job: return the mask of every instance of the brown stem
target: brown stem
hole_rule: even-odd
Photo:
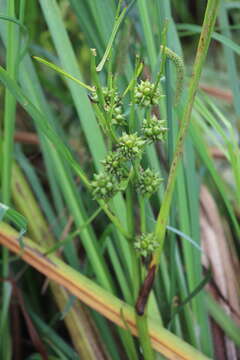
[[[28,144],[38,145],[39,144],[39,140],[38,136],[34,133],[23,131],[16,131],[14,135],[14,141],[17,142]]]
[[[156,265],[153,265],[149,270],[147,275],[142,286],[141,286],[138,297],[135,307],[137,314],[141,316],[144,315],[145,308],[149,297],[150,292],[152,289],[154,281],[156,269]]]

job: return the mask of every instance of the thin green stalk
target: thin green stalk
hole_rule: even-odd
[[[154,354],[152,349],[151,342],[149,335],[148,326],[148,321],[146,316],[139,316],[135,311],[135,316],[138,332],[139,340],[143,351],[144,359],[148,359],[150,360],[154,359],[153,354]],[[132,278],[133,300],[134,304],[137,299],[141,282],[141,266],[137,257],[133,244],[131,244],[130,248],[132,264]],[[133,201],[133,191],[130,185],[127,190],[127,209],[128,226],[128,231],[134,238],[134,219],[133,208],[134,210]],[[145,211],[141,211],[141,222],[146,223],[146,216]],[[144,202],[139,199],[140,203],[141,203],[141,207],[144,206]]]
[[[84,83],[61,68],[55,64],[52,63],[46,60],[36,56],[33,56],[34,59],[39,62],[42,63],[50,68],[55,71],[69,79],[74,81],[79,85],[88,90],[92,92],[93,90],[94,92],[94,88]]]
[[[144,359],[148,359],[151,360],[155,358],[154,353],[152,349],[148,326],[147,313],[142,314],[144,315],[139,315],[136,310],[135,314],[138,331],[139,337],[143,352],[144,358]],[[146,232],[146,212],[145,205],[146,207],[145,199],[140,195],[139,195],[140,217],[141,228],[141,232],[142,234]],[[139,293],[140,285],[140,284],[142,280],[142,276],[145,276],[145,269],[143,265],[142,267],[140,262],[138,265],[138,273],[139,283],[136,296],[135,299],[136,300]],[[134,254],[136,258],[136,253]],[[137,261],[141,261],[141,259]]]
[[[145,210],[146,205],[145,200],[143,196],[139,195],[139,202],[140,210],[141,226],[141,233],[145,233],[146,231],[146,208]]]
[[[3,145],[3,161],[2,184],[2,199],[5,204],[10,204],[11,184],[12,155],[13,153],[13,138],[15,123],[16,101],[15,97],[11,93],[8,89],[6,89],[5,102],[4,122]],[[6,68],[9,74],[12,78],[16,78],[15,66],[16,60],[16,41],[15,36],[14,25],[10,20],[7,24],[7,37],[6,60]],[[14,1],[8,1],[8,17],[15,17],[15,10]]]
[[[21,0],[20,4],[19,15],[19,20],[22,24],[24,22],[25,12],[26,4],[26,0]]]
[[[134,224],[133,209],[134,208],[132,194],[132,187],[130,183],[126,191],[126,201],[127,219],[128,231],[131,237],[132,236],[133,238],[134,234],[134,228],[135,228]]]
[[[118,17],[118,11],[117,12],[115,20],[115,22],[112,33],[109,40],[107,47],[101,61],[100,62],[96,68],[96,71],[99,72],[102,70],[105,63],[108,57],[112,47],[115,37],[123,19],[127,8],[124,8],[121,14]],[[123,0],[120,0],[119,5],[120,5],[122,1]],[[120,6],[118,8],[119,11],[120,10]]]
[[[3,149],[2,180],[2,202],[9,205],[11,200],[11,178],[12,168],[13,140],[15,124],[16,108],[16,100],[9,90],[6,89],[4,109]],[[8,21],[7,26],[7,36],[6,59],[6,67],[9,74],[12,78],[16,78],[16,72],[15,67],[18,42],[15,36],[14,22]],[[2,288],[3,292],[2,299],[2,308],[0,321],[1,351],[5,351],[4,342],[6,342],[8,337],[8,326],[7,322],[8,316],[8,310],[10,299],[9,295],[11,292],[11,286],[9,282],[4,282]],[[9,271],[9,253],[7,249],[3,247],[2,252],[2,277],[7,279]],[[15,14],[15,1],[9,0],[7,10],[7,16],[14,18]]]
[[[151,343],[149,335],[148,323],[147,314],[140,316],[137,313],[136,316],[136,321],[138,330],[138,334],[140,341],[143,353],[144,359],[148,360],[152,360],[155,358],[154,353],[152,349]]]

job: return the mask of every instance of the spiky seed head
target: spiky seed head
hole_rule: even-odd
[[[160,184],[163,180],[159,175],[148,168],[149,169],[143,170],[141,171],[138,178],[137,183],[137,190],[144,196],[149,197],[155,192],[158,190]]]
[[[123,162],[121,158],[119,153],[117,151],[115,152],[110,152],[102,162],[105,172],[112,175],[117,177],[120,181],[122,179],[126,176],[125,172],[125,169],[123,165]]]
[[[109,87],[102,87],[101,89],[103,96],[104,102],[104,106],[108,106],[111,104],[115,104],[115,105],[120,103],[120,97],[116,89],[112,88],[112,89],[107,88]],[[98,97],[97,92],[98,91],[94,90],[91,95],[91,97],[94,101],[98,101]]]
[[[125,126],[126,124],[125,116],[123,112],[123,109],[121,105],[113,105],[112,110],[112,112],[111,121],[113,125],[121,126]],[[111,107],[110,106],[107,108],[104,109],[107,111],[111,111]]]
[[[134,244],[134,247],[137,252],[139,256],[141,256],[145,258],[152,254],[159,246],[159,244],[157,241],[155,233],[144,233],[141,235],[136,237]]]
[[[147,107],[151,105],[155,105],[159,103],[159,100],[161,96],[159,88],[155,88],[155,84],[150,82],[149,80],[144,80],[146,81],[141,80],[136,86],[134,90],[134,99],[135,103],[140,105],[144,107]]]
[[[122,158],[126,160],[131,160],[135,158],[138,158],[142,156],[143,149],[144,143],[145,145],[145,140],[144,140],[136,134],[138,133],[131,134],[126,134],[125,132],[119,140],[117,149],[121,157]]]
[[[159,120],[154,114],[151,118],[143,120],[142,127],[143,138],[149,143],[151,143],[157,141],[165,141],[167,133],[166,121],[164,120]]]
[[[91,183],[92,193],[94,199],[99,200],[103,200],[107,201],[111,199],[117,192],[118,190],[118,186],[116,180],[113,175],[105,173],[106,172],[102,172],[98,174],[94,174],[94,179]]]

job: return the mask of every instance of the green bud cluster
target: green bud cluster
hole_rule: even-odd
[[[126,176],[124,167],[123,166],[122,162],[123,162],[118,152],[110,152],[107,156],[102,162],[105,172],[112,175],[117,177],[120,180]]]
[[[144,80],[146,81],[141,80],[137,85],[134,90],[134,99],[135,103],[140,105],[144,107],[147,107],[151,105],[157,105],[161,96],[160,91],[157,87],[155,90],[155,84],[150,82],[149,80]]]
[[[112,109],[112,115],[111,120],[113,125],[124,126],[126,125],[125,115],[124,115],[122,106],[120,105],[116,106],[115,104]],[[107,110],[105,111],[110,111],[110,108],[109,110],[105,109]]]
[[[120,97],[118,93],[114,88],[110,89],[106,87],[102,87],[102,91],[104,102],[104,109],[107,113],[112,112],[111,117],[111,121],[113,125],[117,125],[122,126],[126,125],[125,119],[125,115],[124,115]],[[99,101],[98,96],[96,91],[94,91],[92,95],[92,100],[96,102]]]
[[[115,88],[110,89],[106,87],[103,87],[102,90],[103,95],[105,103],[108,105],[112,104],[110,103],[116,104],[120,103],[120,97],[118,93]]]
[[[118,189],[118,185],[115,178],[110,174],[103,172],[102,172],[98,174],[94,174],[94,179],[91,183],[92,193],[94,199],[99,200],[103,200],[107,201],[110,199],[117,193]]]
[[[139,158],[142,156],[143,148],[146,142],[140,137],[136,133],[132,134],[129,134],[123,133],[122,137],[119,140],[117,147],[117,149],[119,153],[121,158],[129,160],[133,160],[134,159]]]
[[[141,171],[138,177],[137,184],[137,188],[141,195],[149,197],[155,192],[156,192],[160,184],[160,183],[164,180],[160,178],[158,174],[153,172],[153,171],[148,168],[149,169],[143,170]]]
[[[154,233],[143,233],[143,234],[137,237],[134,243],[134,247],[139,255],[139,256],[146,257],[150,256],[154,250],[155,251],[159,246],[159,242],[158,244],[156,237]]]
[[[104,101],[104,105],[110,105],[111,103],[116,104],[120,103],[120,96],[119,96],[117,91],[114,88],[110,89],[106,87],[102,87],[101,89],[103,96]],[[91,97],[93,101],[98,102],[98,95],[96,90],[95,89],[92,93]]]
[[[144,119],[142,125],[142,131],[144,139],[149,143],[151,143],[157,141],[163,141],[166,139],[167,129],[165,120],[160,120],[154,115],[149,119]]]

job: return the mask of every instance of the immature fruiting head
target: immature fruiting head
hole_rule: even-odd
[[[123,112],[123,109],[121,105],[114,105],[112,109],[111,123],[114,125],[123,126],[125,126],[126,125],[125,116]],[[111,111],[111,109],[109,106],[109,110],[107,107],[106,110],[107,111]]]
[[[103,107],[106,112],[109,113],[111,112],[111,122],[113,125],[117,125],[122,126],[126,125],[125,120],[125,116],[123,112],[123,108],[121,102],[120,97],[116,89],[114,88],[110,89],[106,87],[102,87],[101,89],[104,103],[103,102]],[[99,100],[96,90],[92,93],[91,98],[92,102],[98,102]]]
[[[141,194],[141,195],[149,197],[155,192],[158,190],[160,183],[164,180],[162,179],[161,179],[159,175],[148,168],[149,169],[143,170],[139,173],[137,184],[137,189]]]
[[[157,141],[164,141],[166,138],[167,133],[167,129],[165,120],[159,120],[154,114],[151,118],[143,120],[142,127],[143,138],[149,143],[151,143]]]
[[[155,89],[155,84],[150,82],[149,80],[144,80],[146,81],[141,80],[139,84],[135,87],[134,92],[134,99],[135,103],[140,105],[144,107],[147,107],[151,105],[155,105],[159,103],[159,100],[161,96],[160,92],[158,88]]]
[[[116,176],[119,180],[125,177],[125,170],[123,166],[122,160],[119,153],[117,152],[110,152],[102,162],[105,172],[111,175]]]
[[[103,87],[102,90],[105,103],[106,104],[108,105],[113,104],[118,104],[120,101],[120,97],[116,89],[114,88],[110,89],[106,87]]]
[[[133,134],[128,134],[124,133],[122,137],[119,139],[118,146],[118,151],[120,155],[120,157],[126,160],[132,160],[136,158],[140,158],[142,156],[143,148],[145,141],[135,133]]]
[[[118,94],[117,90],[113,88],[111,89],[110,89],[106,87],[102,87],[101,90],[103,96],[104,102],[104,106],[112,104],[118,104],[120,101],[120,97]],[[98,95],[96,90],[94,90],[91,95],[91,99],[96,102],[98,102]]]
[[[155,233],[145,233],[137,237],[134,243],[134,247],[139,255],[145,258],[149,256],[159,247],[159,243],[158,243],[156,238]]]
[[[91,183],[93,198],[97,200],[103,200],[107,201],[109,200],[116,194],[118,190],[118,186],[116,180],[113,175],[103,172],[98,174],[94,174],[94,179]]]

